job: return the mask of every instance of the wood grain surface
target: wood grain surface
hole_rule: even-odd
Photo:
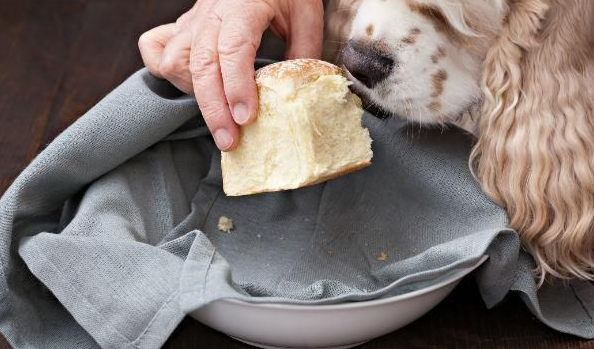
[[[172,21],[192,5],[193,0],[164,1],[160,0],[0,0],[0,41],[4,45],[0,52],[0,192],[4,192],[19,172],[57,135],[129,75],[142,66],[137,47],[137,39],[142,32],[157,25]],[[361,349],[408,348],[507,348],[529,349],[594,348],[594,342],[588,342],[550,330],[533,317],[517,296],[513,295],[491,311],[486,309],[471,279],[467,279],[441,304],[427,315],[405,328],[360,346]],[[202,348],[250,348],[190,319],[185,319],[164,346],[169,349]],[[10,345],[0,335],[0,349],[9,349]]]

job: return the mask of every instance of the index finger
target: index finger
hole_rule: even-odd
[[[247,124],[255,119],[257,110],[257,90],[254,78],[254,64],[256,53],[261,41],[262,35],[274,17],[274,10],[269,6],[263,3],[254,3],[248,8],[231,7],[223,16],[218,42],[219,59],[225,94],[234,120],[239,124]]]
[[[224,92],[217,50],[217,42],[221,23],[219,18],[213,15],[206,15],[204,20],[200,21],[194,32],[189,64],[192,77],[193,90],[200,109],[207,125],[211,132],[218,148],[223,151],[229,151],[236,147],[239,136],[239,130],[232,118]]]

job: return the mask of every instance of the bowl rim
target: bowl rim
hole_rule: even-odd
[[[448,279],[428,287],[392,297],[375,299],[366,301],[358,301],[345,303],[329,304],[302,304],[280,303],[268,303],[264,302],[260,303],[243,301],[235,298],[226,298],[220,299],[214,302],[222,302],[244,307],[283,310],[294,310],[321,311],[345,309],[362,308],[378,306],[409,299],[434,291],[458,281],[482,265],[490,256],[484,254],[475,264],[469,267],[462,269],[452,277]]]

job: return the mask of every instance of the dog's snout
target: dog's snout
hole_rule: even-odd
[[[394,59],[380,50],[372,44],[363,43],[355,40],[349,40],[342,49],[341,54],[341,62],[351,75],[365,85],[370,88],[379,82],[387,78],[394,66]]]

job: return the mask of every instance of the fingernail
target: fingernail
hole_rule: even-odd
[[[214,139],[219,149],[223,150],[223,151],[228,149],[231,145],[233,141],[233,139],[231,135],[227,130],[223,129],[220,129],[214,132]]]
[[[233,111],[233,117],[235,121],[239,124],[243,124],[244,123],[248,120],[249,116],[248,110],[246,105],[243,103],[239,103],[234,106]]]

